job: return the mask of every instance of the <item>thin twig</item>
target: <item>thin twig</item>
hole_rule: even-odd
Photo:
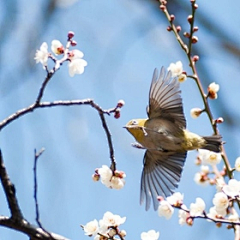
[[[36,217],[36,221],[39,227],[45,232],[49,235],[50,239],[54,239],[53,238],[49,232],[44,228],[40,221],[40,214],[38,201],[37,194],[38,189],[37,178],[37,161],[38,159],[44,151],[45,149],[43,148],[38,152],[37,153],[35,148],[34,153],[34,165],[33,169],[34,177],[34,197],[35,205]]]

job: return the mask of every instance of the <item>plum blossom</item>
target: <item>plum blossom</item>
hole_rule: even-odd
[[[120,189],[124,187],[125,183],[125,179],[126,175],[124,172],[115,170],[114,176],[112,171],[108,166],[104,165],[102,167],[97,170],[97,174],[100,175],[101,182],[107,187],[110,188],[116,189]],[[94,180],[98,177],[93,177]]]
[[[142,232],[141,235],[141,240],[158,240],[159,236],[159,232],[157,232],[154,230],[150,230],[147,232]]]
[[[190,216],[189,212],[185,211],[183,211],[187,209],[185,205],[182,205],[181,208],[178,213],[179,220],[179,224],[182,225],[186,224],[187,222],[187,220]]]
[[[219,193],[216,193],[213,199],[213,203],[216,208],[220,210],[221,209],[226,209],[228,207],[229,203],[228,198],[226,194],[222,192],[217,192]]]
[[[64,48],[64,47],[60,41],[58,40],[53,40],[51,44],[51,49],[54,54],[57,55],[63,54],[65,49]]]
[[[191,203],[190,206],[190,216],[194,217],[199,216],[201,216],[202,215],[204,210],[205,210],[205,201],[204,203],[203,199],[199,198],[196,198],[196,202],[195,203]]]
[[[102,220],[100,220],[102,225],[104,225],[110,227],[117,227],[122,224],[126,221],[126,217],[120,217],[119,215],[115,215],[109,211],[105,213]]]
[[[99,231],[99,227],[98,222],[95,218],[95,220],[89,222],[85,225],[82,226],[85,233],[85,235],[91,236],[95,236]]]
[[[222,191],[228,196],[232,198],[239,198],[240,194],[240,182],[235,179],[230,179],[227,185],[223,186]]]
[[[181,61],[177,61],[176,63],[171,63],[168,68],[168,69],[166,70],[171,71],[172,75],[172,77],[178,77],[178,80],[181,82],[185,81],[186,77],[186,75],[187,74],[183,73],[183,65]]]
[[[235,162],[235,169],[236,171],[240,171],[240,157],[238,157]]]
[[[181,206],[183,202],[183,194],[180,193],[180,192],[176,192],[174,193],[170,196],[166,198],[167,202],[171,204],[173,206]]]
[[[87,62],[83,59],[81,58],[85,55],[82,52],[76,49],[76,50],[71,51],[69,54],[69,59],[70,61],[68,65],[69,69],[69,74],[72,78],[75,74],[82,74],[84,71],[84,67],[87,66]]]
[[[174,208],[172,207],[168,201],[163,200],[161,201],[160,202],[158,209],[158,214],[159,216],[163,216],[167,219],[170,219],[174,212]]]
[[[200,160],[201,160],[203,164],[216,165],[221,162],[222,156],[221,158],[221,153],[215,153],[215,152],[203,149],[199,149],[198,152],[199,152],[199,156],[198,156]]]
[[[40,63],[39,62],[43,65],[43,68],[44,70],[47,65],[47,63],[49,55],[48,50],[48,46],[46,42],[43,42],[41,46],[40,45],[40,50],[37,50],[35,56],[36,63]]]

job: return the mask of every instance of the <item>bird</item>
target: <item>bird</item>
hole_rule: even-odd
[[[148,118],[144,119],[132,119],[124,126],[137,142],[131,145],[134,147],[146,150],[143,160],[143,168],[141,177],[140,196],[140,204],[145,203],[145,209],[148,210],[153,202],[154,210],[157,210],[159,205],[158,196],[167,197],[173,194],[179,183],[188,151],[198,149],[205,149],[219,153],[221,151],[222,139],[222,135],[202,136],[191,132],[186,129],[186,120],[184,115],[182,98],[181,97],[180,83],[176,77],[172,77],[171,71],[167,71],[163,66],[158,74],[158,69],[155,69],[153,75],[149,93],[149,103],[147,109],[147,114]]]

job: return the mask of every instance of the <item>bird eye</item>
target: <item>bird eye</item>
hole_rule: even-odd
[[[138,121],[136,120],[132,120],[131,125],[138,125]]]

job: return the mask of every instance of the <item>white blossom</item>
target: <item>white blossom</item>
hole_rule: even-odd
[[[100,168],[98,170],[98,174],[100,175],[101,179],[101,181],[106,187],[115,189],[119,189],[123,188],[125,184],[125,180],[126,174],[123,172],[116,171],[116,175],[113,175],[113,173],[111,169],[108,166],[104,165]]]
[[[176,63],[171,63],[168,68],[168,69],[166,70],[171,71],[172,75],[172,77],[176,77],[181,75],[183,71],[183,65],[181,61],[177,61]]]
[[[203,164],[215,165],[219,163],[220,162],[222,158],[221,157],[221,153],[215,153],[215,152],[203,149],[199,149],[198,151],[199,153],[199,157]]]
[[[84,233],[85,231],[85,235],[92,236],[94,236],[98,233],[99,229],[98,222],[95,218],[95,220],[89,222],[85,225],[83,227]]]
[[[209,209],[209,213],[207,215],[208,217],[214,219],[218,219],[226,216],[227,212],[226,209],[219,209],[215,207],[217,206],[214,206]]]
[[[47,65],[48,57],[49,55],[48,50],[48,46],[46,42],[43,42],[41,46],[40,45],[40,50],[37,50],[35,56],[36,63],[40,63],[39,62],[43,65],[44,70]]]
[[[159,236],[159,232],[157,232],[154,230],[150,230],[147,232],[142,232],[141,235],[141,240],[158,240]]]
[[[205,165],[201,165],[201,169],[200,167],[202,173],[207,174],[208,174],[210,170],[209,167],[210,166]]]
[[[240,157],[238,157],[235,162],[235,169],[236,171],[240,171]]]
[[[207,179],[204,178],[205,174],[203,175],[202,173],[198,172],[197,172],[194,177],[195,184],[196,183],[199,185],[206,186],[208,183]]]
[[[182,204],[183,202],[183,194],[180,193],[180,192],[176,192],[174,193],[170,196],[166,198],[167,202],[171,204],[170,205],[178,206]]]
[[[126,217],[122,217],[122,219],[119,215],[115,215],[108,211],[108,212],[105,213],[102,220],[101,224],[105,225],[109,227],[117,227],[122,224],[126,221]]]
[[[168,201],[163,200],[162,202],[161,200],[158,208],[158,214],[159,216],[163,216],[167,219],[170,219],[174,212],[174,208],[172,207]]]
[[[190,206],[190,215],[194,217],[199,216],[201,216],[202,215],[204,210],[205,210],[205,202],[200,198],[196,198],[196,202],[195,203],[191,203]]]
[[[69,54],[69,59],[70,61],[68,65],[69,69],[69,74],[72,78],[75,74],[82,74],[84,71],[84,67],[87,66],[87,62],[83,59],[82,59],[84,55],[82,52],[76,49],[76,50],[71,51]]]
[[[232,213],[233,214],[229,215],[228,220],[232,222],[236,222],[239,221],[239,216],[236,210],[234,208],[232,209]]]
[[[240,182],[235,179],[230,179],[227,185],[223,186],[222,191],[228,196],[232,198],[239,198],[240,194]]]
[[[186,224],[187,220],[187,219],[190,215],[188,212],[183,210],[184,209],[186,210],[187,209],[185,205],[182,205],[181,208],[183,208],[179,210],[178,214],[179,220],[179,224],[182,225]]]
[[[223,177],[218,177],[216,180],[216,188],[218,192],[222,191],[223,186],[227,185],[226,184]]]
[[[52,52],[56,55],[59,55],[64,53],[64,48],[62,44],[59,40],[53,40],[51,44],[51,48]]]
[[[216,208],[220,210],[221,209],[226,209],[228,207],[229,203],[228,198],[226,194],[222,192],[217,192],[219,193],[216,193],[213,199],[213,203]]]

